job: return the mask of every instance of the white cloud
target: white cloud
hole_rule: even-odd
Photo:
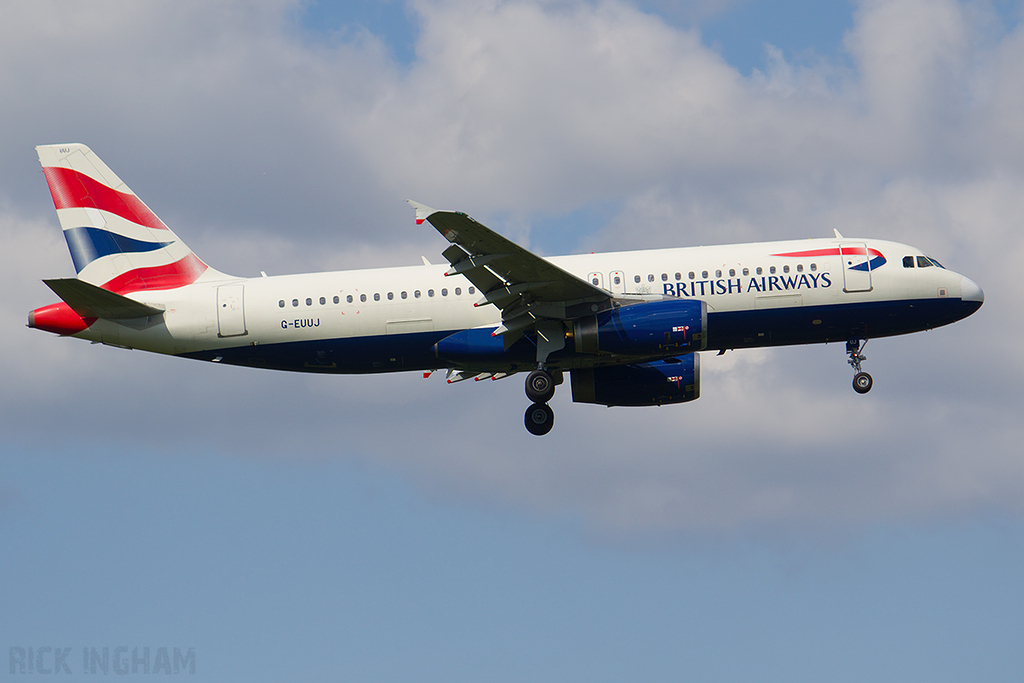
[[[415,3],[421,23],[416,60],[407,68],[392,63],[381,40],[365,33],[350,42],[308,45],[289,20],[294,3],[26,3],[7,8],[0,32],[2,231],[4,354],[25,361],[3,365],[3,428],[17,441],[86,438],[115,447],[185,449],[208,446],[270,457],[360,457],[404,473],[431,490],[551,514],[574,514],[595,528],[719,530],[778,525],[830,525],[946,514],[988,506],[1018,509],[1024,488],[1019,459],[1022,365],[1015,341],[1024,331],[1014,278],[1024,254],[1020,217],[1024,214],[1023,29],[990,31],[969,5],[896,0],[863,3],[847,41],[854,69],[828,63],[790,64],[774,53],[767,71],[744,78],[690,31],[679,30],[622,2]],[[51,300],[38,279],[71,269],[31,146],[66,139],[87,142],[196,250],[216,267],[243,274],[411,263],[444,247],[432,232],[414,226],[404,197],[502,219],[492,226],[525,240],[533,217],[570,212],[595,202],[616,202],[621,213],[583,239],[596,247],[616,249],[828,235],[832,229],[914,243],[983,284],[989,300],[975,318],[933,333],[873,342],[868,353],[877,386],[869,397],[854,396],[841,346],[738,352],[705,359],[704,396],[693,404],[642,411],[569,405],[567,385],[555,396],[556,431],[540,440],[523,432],[521,380],[449,386],[412,377],[309,377],[225,368],[92,346],[24,329],[26,311]],[[242,430],[223,426],[225,414],[248,425]]]
[[[879,122],[892,126],[918,140],[922,138],[920,126],[945,123],[947,115],[960,109],[964,103],[961,89],[969,73],[970,35],[964,8],[954,1],[901,0],[897,2],[865,1],[858,12],[856,29],[848,36],[847,44],[857,61],[863,96],[870,110],[879,118]]]

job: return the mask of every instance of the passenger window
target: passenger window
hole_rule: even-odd
[[[293,299],[292,302],[292,306],[294,307],[298,307],[299,303],[299,300],[297,299]]]
[[[661,276],[661,278],[663,282],[667,282],[668,280],[668,274],[666,273],[662,273]]]
[[[285,300],[280,300],[279,303],[279,307],[284,308],[286,304],[285,305]]]
[[[810,264],[810,270],[813,272],[817,270],[816,264],[815,263],[811,263],[813,264]]]
[[[380,300],[380,295],[379,293],[375,293],[373,296],[375,302],[381,301]]]
[[[420,290],[415,290],[414,293],[414,298],[418,298],[417,299],[421,297],[421,293]]]
[[[749,272],[749,268],[743,268],[742,273],[743,276],[749,276],[750,270]]]
[[[735,269],[730,269],[729,272],[729,276],[730,278],[735,277],[736,272]]]
[[[722,272],[720,269],[715,271],[715,277],[717,278],[721,278],[722,276]]]
[[[798,273],[803,272],[803,266],[802,264],[798,264],[796,268],[796,270]]]
[[[641,277],[638,275],[637,274],[634,278],[635,283],[640,283],[641,281]]]
[[[682,279],[682,275],[680,272],[676,272],[674,277],[676,281],[680,281]]]
[[[769,270],[770,275],[771,274],[775,274],[776,272],[776,268],[775,266],[771,266]]]
[[[394,295],[393,292],[388,292],[387,295],[387,299],[390,301],[394,299]]]
[[[619,276],[615,276],[614,279],[614,284],[618,285],[621,284],[621,279]]]
[[[406,299],[407,299],[408,295],[406,291],[402,291],[400,294],[400,295],[403,300]]]
[[[688,278],[691,280],[695,280],[695,273],[692,271],[691,270],[688,274]]]
[[[326,298],[324,297],[320,297],[319,300],[320,305],[325,305],[326,303]]]
[[[596,286],[599,285],[599,279],[595,277],[595,278],[592,279],[592,284]]]
[[[709,274],[708,271],[702,271],[702,279],[707,279]]]
[[[454,291],[454,292],[456,296],[460,296],[462,292],[460,287],[456,287]]]
[[[914,256],[904,256],[903,259],[903,268],[914,268]]]
[[[933,265],[930,260],[926,257],[922,256],[917,256],[917,267],[921,268],[930,267]]]
[[[448,296],[448,292],[447,288],[443,288],[441,291],[441,293],[442,297],[446,297]]]
[[[365,302],[367,301],[367,297],[365,294],[361,294],[360,296],[360,300],[361,302]]]
[[[648,277],[648,282],[654,282],[655,280],[655,278],[653,274],[649,274]]]
[[[305,301],[305,302],[307,306],[311,306],[312,304],[312,298],[307,298]]]
[[[475,288],[471,286],[471,287],[468,288],[468,294],[473,295],[475,292]]]
[[[353,297],[352,295],[348,295],[346,298],[347,303],[353,303]]]
[[[756,273],[757,275],[761,275],[763,274],[763,270],[762,267],[757,267],[756,269]]]
[[[435,293],[433,289],[429,289],[427,293],[428,295],[428,297],[434,297]]]
[[[339,296],[335,295],[333,298],[333,303],[336,304],[340,303],[340,299]]]
[[[783,270],[784,273],[788,273],[790,272],[790,268],[789,265],[784,265]]]

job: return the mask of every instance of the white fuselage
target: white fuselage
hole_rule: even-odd
[[[264,347],[330,340],[378,339],[381,352],[386,356],[388,343],[409,335],[421,335],[428,347],[449,332],[479,327],[497,327],[501,312],[491,305],[474,306],[483,297],[463,276],[445,277],[446,266],[425,265],[201,282],[175,289],[138,291],[128,295],[142,302],[166,307],[164,316],[146,321],[99,320],[76,336],[111,344],[169,354],[192,355],[218,360],[217,351],[245,347]],[[710,348],[830,341],[847,333],[789,339],[779,333],[766,337],[757,328],[716,339],[714,319],[730,320],[730,328],[743,324],[741,317],[722,314],[760,313],[760,317],[819,311],[841,316],[844,308],[906,302],[966,302],[981,291],[967,278],[940,267],[917,267],[921,250],[893,242],[857,239],[812,239],[807,240],[622,252],[555,257],[549,260],[567,271],[617,295],[657,295],[701,299],[708,304]],[[872,253],[884,254],[883,262],[856,271],[854,261],[838,252],[842,245],[867,245],[867,261]],[[887,329],[867,330],[864,338],[938,326],[965,316],[955,314]],[[427,361],[389,363],[390,356],[357,368],[335,368],[339,372],[409,369],[431,365]],[[904,267],[903,258],[910,256],[914,267]],[[823,325],[820,317],[812,317],[809,324]]]

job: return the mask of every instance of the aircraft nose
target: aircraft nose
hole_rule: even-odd
[[[963,275],[961,282],[961,300],[975,302],[981,304],[984,300],[984,291],[974,281]]]

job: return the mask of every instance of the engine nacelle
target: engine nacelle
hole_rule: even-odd
[[[631,365],[601,367],[590,369],[575,369],[571,371],[572,401],[610,406],[642,406],[680,403],[698,399],[700,394],[699,357],[695,352],[678,358]]]
[[[707,305],[703,300],[679,299],[651,302],[644,302],[609,310],[574,321],[573,332],[576,353],[604,353],[628,355],[656,355],[662,352],[676,354],[683,354],[704,349],[706,345]]]

